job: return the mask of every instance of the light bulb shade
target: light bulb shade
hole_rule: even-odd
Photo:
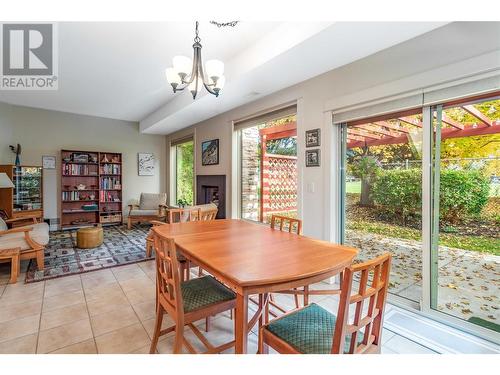
[[[190,58],[183,56],[175,56],[173,59],[173,66],[175,70],[178,74],[182,74],[187,75],[191,73],[192,69],[192,61]]]
[[[0,188],[13,188],[15,187],[11,180],[7,175],[6,173],[0,173]]]
[[[202,83],[201,79],[198,79],[198,84],[196,84],[196,78],[189,84],[188,88],[190,92],[194,95],[196,93],[200,91],[202,84]]]
[[[223,88],[225,84],[225,80],[226,82],[225,76],[221,75],[223,76],[220,76],[216,83],[215,88],[219,89],[219,90],[223,89]]]
[[[208,77],[214,77],[218,78],[223,76],[224,70],[224,64],[223,62],[219,60],[213,59],[214,60],[209,60],[207,61],[205,66],[206,68],[206,72]]]
[[[166,76],[168,82],[173,85],[177,85],[181,84],[181,79],[180,77],[174,68],[167,68],[165,72]]]

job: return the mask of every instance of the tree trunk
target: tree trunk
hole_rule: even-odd
[[[373,201],[370,195],[371,189],[371,184],[368,180],[362,179],[361,182],[361,188],[360,205],[363,206],[373,206]]]

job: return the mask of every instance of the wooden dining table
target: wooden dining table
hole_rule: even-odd
[[[225,219],[223,220],[199,221],[161,225],[153,228],[153,234],[165,238],[173,238],[179,251],[194,264],[198,265],[234,291],[237,297],[235,313],[235,353],[246,353],[248,333],[255,321],[248,322],[248,295],[260,295],[310,285],[336,275],[351,264],[358,251],[356,249],[291,233],[274,230],[261,224],[255,224],[243,220]]]

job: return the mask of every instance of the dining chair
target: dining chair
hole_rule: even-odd
[[[168,210],[168,223],[184,222],[195,221],[200,219],[201,213],[201,208],[172,208]]]
[[[339,306],[337,316],[314,303],[288,313],[261,326],[259,332],[258,353],[265,354],[270,346],[280,353],[295,354],[349,354],[380,353],[382,343],[381,339],[383,320],[389,282],[391,255],[387,253],[372,260],[347,267],[344,271],[343,281],[341,289]],[[351,305],[355,305],[353,320],[350,319]],[[353,288],[353,281],[358,284],[357,288]],[[368,299],[367,309],[363,307]]]
[[[193,323],[203,318],[234,309],[236,305],[236,294],[211,276],[206,276],[182,282],[181,281],[175,241],[171,239],[165,239],[155,236],[154,241],[156,256],[156,275],[157,295],[155,328],[150,348],[150,354],[155,353],[159,337],[170,332],[175,332],[174,345],[174,354],[181,353],[183,346],[187,348],[190,353],[197,353],[194,348],[184,335],[185,326],[188,326],[207,349],[205,353],[219,353],[235,345],[235,340],[216,346],[212,345]],[[163,316],[167,313],[175,324],[168,328],[162,329]]]

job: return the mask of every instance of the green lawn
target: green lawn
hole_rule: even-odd
[[[496,255],[500,255],[500,240],[495,238],[479,236],[462,236],[454,234],[445,233],[441,233],[439,243],[445,246],[467,250],[490,253]],[[393,237],[402,239],[421,240],[421,232],[415,229],[402,227],[386,223],[358,220],[360,221],[350,221],[347,225],[348,229],[356,230],[366,232],[380,234],[389,237]]]
[[[350,182],[346,182],[346,193],[355,194],[360,194],[361,192],[361,181],[352,181]]]

